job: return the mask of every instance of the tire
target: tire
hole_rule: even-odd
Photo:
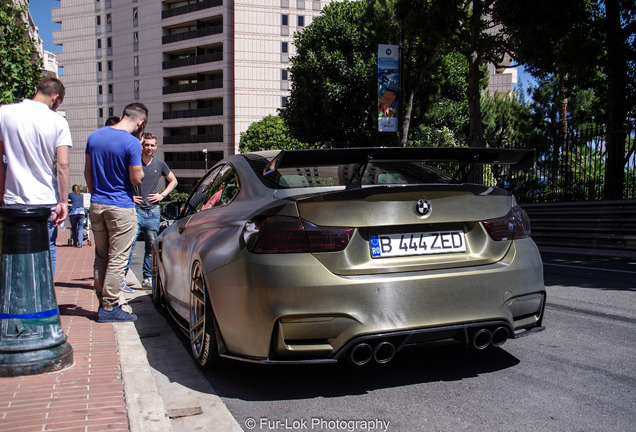
[[[189,334],[192,353],[195,360],[201,368],[210,368],[218,365],[220,361],[214,323],[214,318],[210,302],[208,298],[207,289],[201,266],[199,262],[195,262],[192,269],[191,277],[190,300]]]
[[[152,259],[152,282],[151,299],[154,305],[158,307],[162,305],[163,286],[158,267],[158,259],[157,254],[153,246]]]

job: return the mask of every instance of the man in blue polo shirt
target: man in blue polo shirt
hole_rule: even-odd
[[[133,197],[132,188],[141,184],[144,174],[142,167],[140,139],[148,119],[148,110],[142,103],[133,103],[126,107],[120,120],[117,124],[96,130],[88,137],[86,151],[86,163],[84,175],[91,194],[90,214],[95,247],[94,276],[94,288],[100,303],[98,314],[98,322],[111,322],[134,321],[138,318],[127,303],[121,291],[121,280],[137,230],[137,219]]]

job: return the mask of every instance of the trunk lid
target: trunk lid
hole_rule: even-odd
[[[493,241],[479,221],[506,216],[513,204],[513,197],[504,190],[478,185],[467,185],[447,184],[442,185],[392,186],[364,187],[360,189],[342,190],[305,198],[299,198],[296,203],[299,215],[303,219],[315,225],[325,227],[350,227],[356,229],[347,247],[341,252],[314,253],[315,257],[334,274],[345,275],[360,275],[443,269],[489,264],[500,261],[509,249],[511,241]],[[384,251],[390,250],[400,256],[372,256],[372,244],[377,246],[378,241],[383,243]],[[425,214],[417,213],[417,207],[421,205],[424,199]]]

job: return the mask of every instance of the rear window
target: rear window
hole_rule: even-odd
[[[248,161],[255,173],[267,187],[274,189],[288,189],[318,187],[346,186],[352,183],[357,183],[356,173],[362,167],[358,164],[328,165],[308,165],[300,167],[283,167],[276,170],[265,172],[269,162],[266,158],[249,157]],[[436,184],[452,183],[453,177],[423,162],[411,161],[413,162],[370,162],[365,168],[360,181],[360,186],[393,185]]]

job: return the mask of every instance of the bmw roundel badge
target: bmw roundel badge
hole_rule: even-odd
[[[420,216],[424,216],[428,214],[431,210],[431,206],[430,202],[426,199],[419,199],[416,204],[415,209],[416,214]]]

